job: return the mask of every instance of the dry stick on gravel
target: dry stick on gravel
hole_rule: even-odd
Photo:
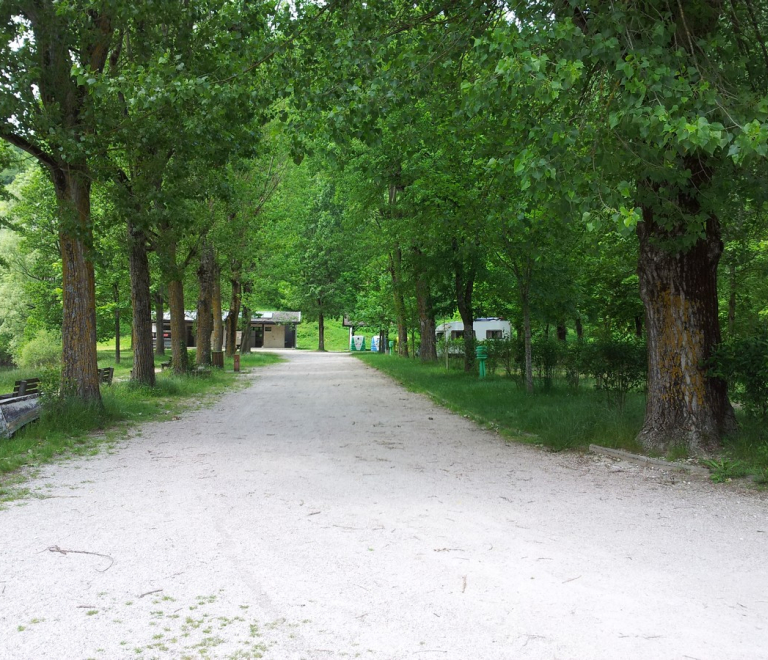
[[[47,551],[59,553],[63,555],[71,554],[83,554],[97,556],[106,558],[110,560],[111,564],[104,569],[95,569],[99,572],[106,572],[114,564],[114,560],[111,556],[104,554],[86,551],[74,550],[64,550],[57,546],[50,546]]]
[[[138,598],[142,598],[148,595],[158,593],[163,591],[163,589],[157,589],[155,590],[146,592],[138,596]]]

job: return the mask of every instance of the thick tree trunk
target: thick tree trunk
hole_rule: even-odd
[[[564,323],[559,323],[556,328],[557,338],[559,341],[566,342],[567,338],[567,329]]]
[[[528,296],[527,289],[521,296],[523,316],[524,362],[524,375],[526,392],[533,393],[534,389],[532,362],[532,337],[531,326],[530,303]]]
[[[186,339],[186,325],[184,311],[184,298],[183,283],[177,279],[172,279],[167,285],[169,296],[169,301],[171,340],[172,364],[174,375],[184,375],[188,370],[188,357]]]
[[[727,397],[726,384],[719,379],[709,378],[703,365],[721,339],[718,315],[717,286],[717,267],[723,248],[717,219],[711,216],[706,223],[705,235],[684,253],[664,250],[663,241],[670,238],[656,223],[651,209],[646,208],[637,229],[640,245],[638,270],[641,296],[645,306],[648,349],[648,389],[645,422],[638,438],[645,447],[662,452],[675,445],[683,445],[692,454],[700,454],[719,448],[721,435],[735,431],[736,425],[733,411]]]
[[[213,250],[210,245],[205,245],[201,251],[200,258],[200,264],[197,271],[199,290],[197,306],[196,364],[200,366],[207,366],[211,364],[211,339],[213,331],[213,297],[214,259]]]
[[[121,355],[120,336],[121,332],[120,323],[120,306],[119,285],[115,282],[113,285],[113,297],[115,305],[115,310],[114,314],[115,318],[115,364],[120,364],[121,360]]]
[[[157,337],[155,345],[155,355],[161,356],[165,355],[164,320],[164,300],[161,291],[158,290],[154,295],[155,306],[156,333]]]
[[[213,291],[212,305],[213,321],[212,350],[218,352],[222,352],[224,333],[222,315],[221,286],[221,274],[219,265],[214,262]]]
[[[432,362],[437,360],[437,354],[435,336],[436,324],[428,278],[424,269],[419,266],[420,254],[416,254],[417,268],[415,285],[417,306],[419,319],[420,345],[419,355],[421,362]]]
[[[577,340],[583,340],[583,327],[582,322],[580,316],[577,316],[575,320],[575,327],[577,335]]]
[[[325,351],[325,338],[324,315],[321,310],[318,316],[318,351]]]
[[[133,349],[133,360],[132,381],[146,385],[155,386],[154,360],[152,343],[150,277],[146,236],[144,231],[128,222],[128,229],[130,282],[131,280],[131,299],[133,312],[132,329],[134,338]]]
[[[62,263],[62,289],[63,307],[62,340],[63,344],[62,359],[61,392],[65,395],[76,396],[84,400],[100,402],[96,342],[95,286],[93,263],[89,253],[92,240],[92,228],[90,214],[90,178],[83,172],[73,168],[59,172],[54,181],[61,218],[59,235]]]
[[[240,313],[241,301],[241,286],[239,268],[233,268],[233,274],[231,280],[231,292],[230,305],[225,324],[226,342],[225,355],[232,357],[236,352],[238,321]]]

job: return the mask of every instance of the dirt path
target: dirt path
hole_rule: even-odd
[[[293,353],[290,362],[259,370],[251,388],[229,396],[213,408],[185,414],[181,420],[150,424],[117,452],[45,468],[32,486],[48,499],[28,499],[0,512],[0,658],[246,658],[497,659],[686,658],[727,660],[768,658],[768,506],[765,497],[703,483],[676,482],[655,472],[572,455],[553,455],[525,446],[506,446],[499,438],[403,389],[349,356]]]

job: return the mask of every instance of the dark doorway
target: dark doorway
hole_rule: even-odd
[[[296,330],[295,326],[285,326],[285,335],[284,348],[295,348],[296,344]]]
[[[253,347],[258,348],[262,348],[264,344],[264,325],[258,325],[253,327]]]

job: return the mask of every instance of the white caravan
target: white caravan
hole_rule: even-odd
[[[509,321],[499,318],[479,318],[474,320],[473,329],[475,338],[479,341],[483,341],[487,339],[494,339],[509,338],[511,335],[511,326]],[[463,339],[464,325],[462,321],[454,321],[439,325],[436,329],[436,339],[439,341],[443,340],[447,334],[449,340],[458,340]]]

